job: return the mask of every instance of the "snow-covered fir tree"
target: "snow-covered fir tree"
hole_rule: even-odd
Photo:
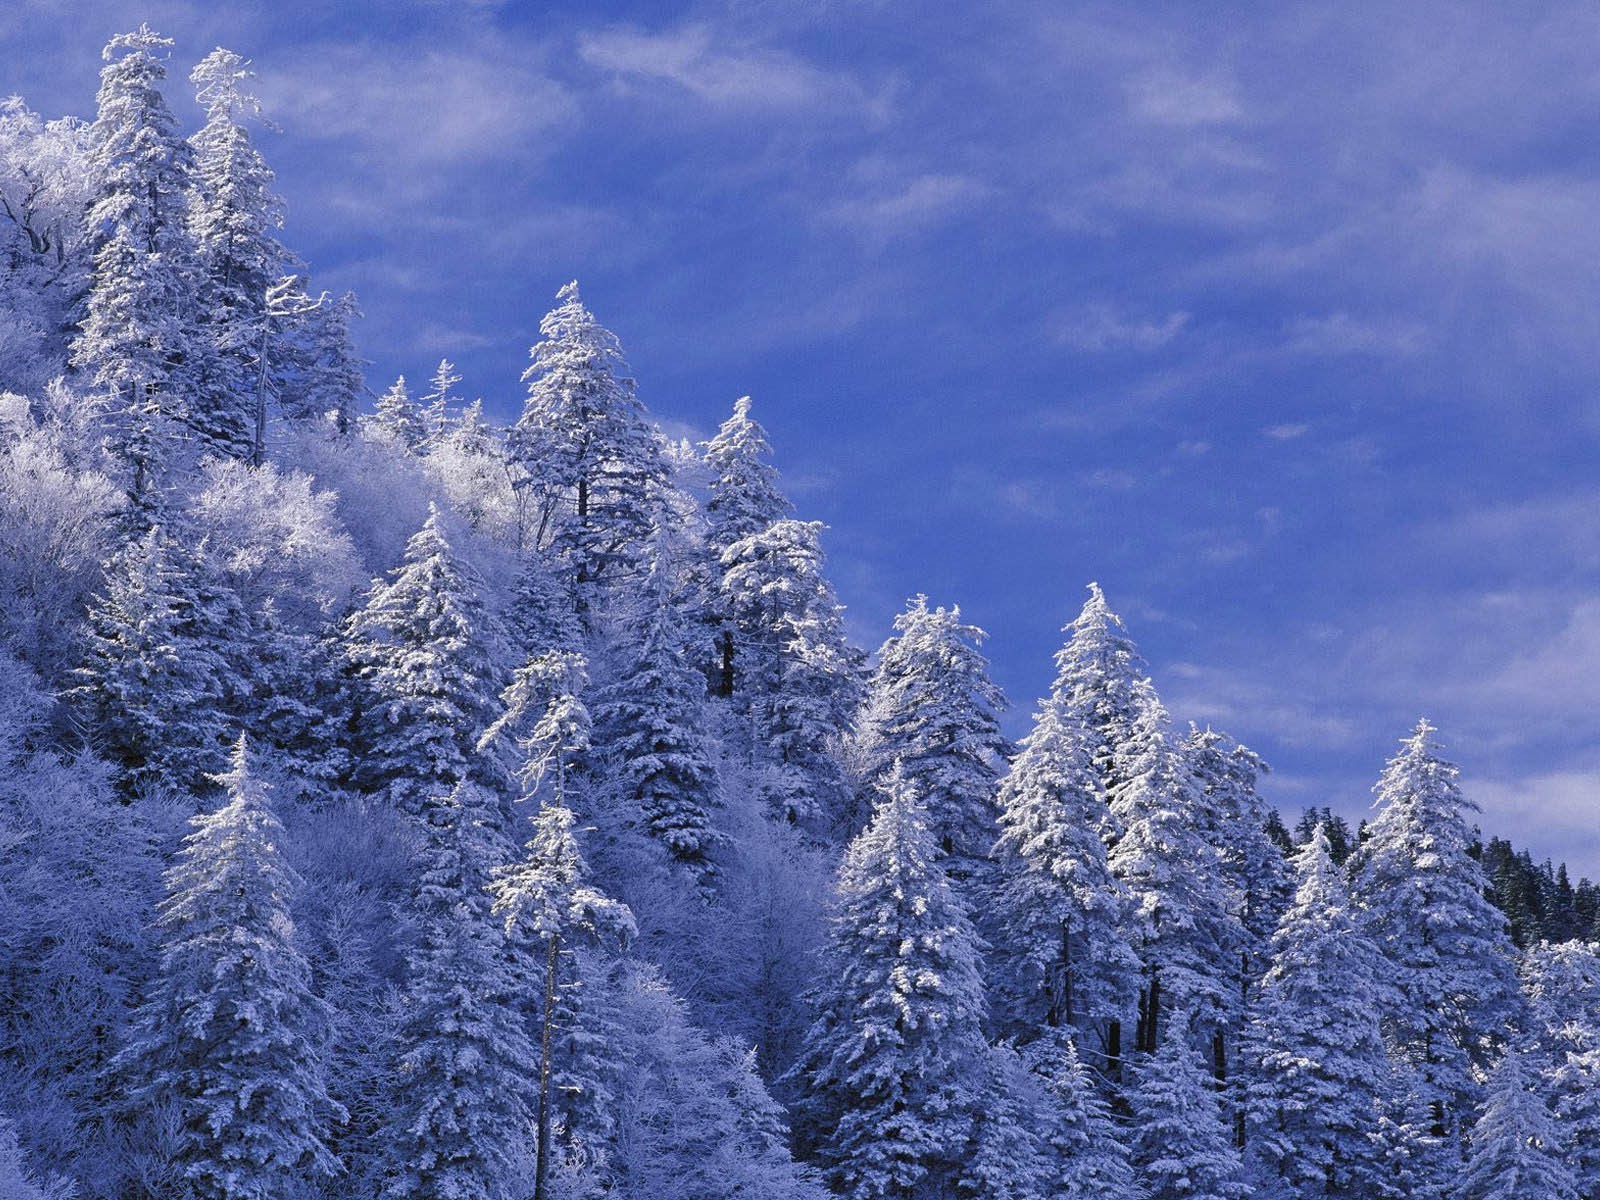
[[[403,560],[387,580],[375,581],[362,608],[347,618],[344,648],[356,689],[355,750],[362,781],[371,790],[387,790],[397,805],[414,812],[430,794],[451,788],[466,775],[479,738],[493,719],[503,681],[499,661],[502,637],[482,598],[482,580],[449,544],[440,510],[431,504],[425,524],[407,543]]]
[[[462,782],[449,793],[429,795],[420,812],[427,831],[414,905],[420,936],[406,963],[407,978],[394,1077],[396,1092],[388,1133],[388,1166],[380,1190],[386,1200],[425,1200],[446,1196],[463,1200],[507,1200],[518,1194],[518,1170],[527,1149],[531,1101],[537,1085],[537,1057],[524,1026],[517,976],[510,966],[504,930],[492,913],[491,870],[503,852],[495,800],[474,783]]]
[[[985,1100],[974,1115],[973,1132],[958,1184],[958,1196],[975,1200],[1041,1200],[1055,1194],[1054,1179],[1055,1154],[1041,1127],[1040,1115],[1049,1105],[1043,1081],[1030,1071],[1026,1060],[1011,1043],[1003,1041],[990,1047],[982,1060],[980,1080]]]
[[[170,1164],[180,1193],[204,1200],[276,1200],[310,1178],[332,1175],[339,1166],[326,1147],[327,1133],[342,1114],[328,1098],[323,1070],[329,1012],[310,987],[310,969],[297,941],[292,911],[299,879],[285,858],[284,834],[242,738],[234,747],[231,768],[220,780],[227,794],[221,808],[199,815],[166,879],[168,895],[161,909],[162,944],[155,986],[141,1011],[137,1032],[119,1060],[118,1074],[135,1081],[133,1100],[174,1111],[177,1124]]]
[[[737,628],[742,649],[736,662],[735,704],[749,719],[751,744],[775,772],[767,797],[770,808],[791,820],[816,823],[825,828],[837,826],[843,818],[848,788],[837,755],[843,732],[849,728],[861,694],[856,662],[844,638],[840,606],[824,574],[819,524],[785,519],[733,543],[723,554],[722,594]]]
[[[1243,939],[1231,910],[1220,848],[1207,839],[1207,805],[1179,746],[1172,742],[1166,711],[1146,679],[1133,687],[1134,716],[1123,741],[1113,746],[1108,804],[1112,824],[1119,832],[1107,858],[1112,871],[1133,895],[1139,920],[1136,937],[1144,969],[1136,1042],[1149,1055],[1165,1037],[1164,1022],[1169,1011],[1188,1012],[1215,1044],[1217,1033],[1237,1010],[1236,952]]]
[[[1391,760],[1374,790],[1379,811],[1355,862],[1354,893],[1387,963],[1384,975],[1394,994],[1383,1010],[1390,1052],[1416,1069],[1423,1095],[1434,1108],[1435,1135],[1446,1136],[1468,1123],[1480,1093],[1476,1075],[1519,1017],[1520,1003],[1506,918],[1487,901],[1482,869],[1470,852],[1474,837],[1466,815],[1477,808],[1459,790],[1457,766],[1441,758],[1434,728],[1422,720]]]
[[[1343,876],[1333,864],[1326,835],[1320,825],[1295,859],[1298,887],[1271,940],[1271,966],[1262,985],[1248,1050],[1252,1070],[1247,1099],[1250,1152],[1287,1196],[1370,1196],[1377,1172],[1373,1143],[1379,1103],[1390,1076],[1379,1020],[1381,955],[1355,912]]]
[[[540,321],[541,341],[530,350],[531,363],[523,376],[528,390],[521,414],[511,432],[511,460],[519,472],[518,486],[529,498],[528,542],[564,563],[575,581],[579,601],[589,605],[601,596],[596,590],[641,582],[646,565],[646,546],[656,519],[657,493],[664,479],[660,447],[624,366],[619,341],[584,307],[575,281],[560,289],[557,306]]]
[[[1091,1070],[1080,1057],[1075,1041],[1065,1032],[1059,1030],[1033,1044],[1029,1051],[1034,1070],[1044,1079],[1050,1101],[1043,1114],[1054,1159],[1050,1186],[1043,1194],[1063,1200],[1140,1200],[1143,1196],[1130,1151]]]
[[[378,435],[397,448],[407,452],[415,452],[420,449],[427,435],[426,417],[422,407],[410,394],[405,378],[402,374],[378,399],[371,420],[371,425]]]
[[[357,410],[367,392],[362,368],[366,365],[352,343],[351,323],[362,314],[353,292],[345,292],[339,299],[327,301],[299,314],[297,322],[289,328],[296,342],[298,371],[279,399],[288,418],[304,422],[330,418],[337,433],[344,436],[355,429]]]
[[[1091,757],[1107,793],[1121,780],[1116,749],[1129,740],[1142,705],[1137,685],[1146,677],[1146,667],[1118,615],[1112,612],[1098,583],[1090,583],[1090,595],[1077,618],[1066,627],[1067,640],[1055,658],[1056,674],[1051,693],[1062,707],[1064,719],[1087,730],[1091,737]],[[1116,833],[1113,826],[1107,830],[1108,838]]]
[[[96,120],[91,128],[91,159],[99,184],[87,214],[93,269],[71,361],[87,382],[105,397],[112,444],[129,469],[129,493],[139,506],[153,503],[185,422],[211,447],[225,451],[243,445],[244,428],[225,413],[199,411],[194,383],[207,355],[197,329],[200,268],[187,222],[190,154],[162,92],[165,51],[172,43],[143,25],[137,31],[112,38],[105,48]]]
[[[1579,1200],[1573,1174],[1564,1161],[1552,1116],[1545,1101],[1533,1088],[1538,1079],[1525,1070],[1519,1051],[1507,1051],[1490,1078],[1482,1112],[1472,1130],[1470,1154],[1454,1193],[1464,1200],[1521,1200],[1532,1196],[1545,1200]]]
[[[895,620],[895,634],[880,649],[856,735],[861,783],[869,793],[899,765],[904,776],[924,799],[931,831],[953,878],[966,881],[980,874],[996,835],[996,782],[1009,747],[999,728],[1006,701],[979,649],[986,636],[980,628],[962,622],[959,608],[928,608],[926,597],[917,596]]]
[[[850,845],[839,873],[837,910],[815,1000],[818,1011],[796,1071],[806,1087],[800,1106],[803,1142],[812,1147],[835,1191],[853,1200],[903,1200],[939,1194],[954,1185],[979,1098],[972,1085],[982,1067],[984,1000],[978,965],[978,945],[968,914],[947,880],[919,797],[904,778],[892,775],[871,821]]]
[[[1187,1021],[1179,1019],[1157,1049],[1139,1063],[1130,1099],[1134,1123],[1132,1150],[1148,1200],[1244,1200],[1251,1195],[1211,1073],[1191,1043]]]
[[[93,738],[117,766],[129,792],[155,786],[201,790],[226,767],[229,713],[237,710],[248,685],[224,650],[248,635],[248,625],[224,583],[208,577],[203,558],[186,552],[162,527],[156,527],[123,547],[108,565],[104,594],[94,600],[88,615],[85,654],[71,695]]]
[[[261,119],[260,103],[248,85],[254,74],[247,59],[222,47],[205,56],[189,76],[207,121],[190,139],[193,161],[189,225],[206,283],[202,292],[202,334],[213,348],[208,375],[201,381],[196,403],[223,419],[237,455],[248,441],[253,461],[261,462],[265,426],[267,343],[274,331],[269,327],[268,296],[293,261],[274,231],[282,227],[282,204],[273,192],[273,174],[250,138],[246,122]]]
[[[1538,1086],[1555,1113],[1558,1135],[1580,1196],[1587,1200],[1600,1195],[1600,951],[1591,943],[1573,941],[1559,944],[1541,943],[1527,950],[1521,965],[1524,991],[1528,1001],[1527,1068],[1540,1074]]]
[[[1106,807],[1100,777],[1094,768],[1089,730],[1066,721],[1064,696],[1054,693],[1041,703],[1034,724],[999,791],[1000,835],[994,851],[998,874],[997,906],[1000,916],[996,960],[1004,966],[1002,993],[1007,999],[1002,1019],[1032,1030],[1043,1027],[1077,1029],[1102,1039],[1101,1050],[1111,1025],[1132,1007],[1140,965],[1130,943],[1134,919],[1130,894],[1111,872],[1099,830]]]
[[[451,360],[442,358],[430,379],[428,389],[417,401],[424,430],[423,446],[431,449],[445,434],[449,423],[451,411],[460,406],[460,398],[456,396],[454,389],[462,380]]]

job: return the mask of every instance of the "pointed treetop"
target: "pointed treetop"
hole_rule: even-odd
[[[197,89],[196,100],[205,110],[209,121],[227,121],[238,123],[245,119],[261,119],[260,99],[241,85],[255,78],[251,61],[228,49],[217,47],[194,67],[189,77]]]
[[[174,44],[173,39],[163,37],[151,30],[148,24],[142,22],[138,30],[113,36],[101,52],[103,61],[111,62],[119,57],[118,51],[152,54],[159,49],[170,47]]]
[[[578,281],[573,279],[559,289],[557,293],[557,300],[567,302],[580,306],[582,305]]]
[[[734,416],[740,419],[744,419],[748,418],[751,406],[751,398],[748,394],[736,400],[734,406]]]

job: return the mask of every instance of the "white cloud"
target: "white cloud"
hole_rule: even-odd
[[[1316,317],[1304,316],[1291,320],[1285,327],[1285,350],[1296,354],[1333,356],[1355,354],[1385,357],[1413,355],[1423,350],[1428,342],[1427,331],[1419,322],[1402,318],[1381,322],[1358,319],[1345,312],[1336,312],[1328,315]]]
[[[1160,318],[1147,318],[1130,315],[1109,302],[1095,302],[1065,313],[1058,313],[1054,319],[1056,341],[1073,349],[1091,353],[1122,351],[1152,352],[1169,344],[1187,328],[1191,315],[1184,311],[1171,312]]]
[[[931,229],[971,211],[990,195],[992,189],[979,181],[959,174],[925,173],[838,203],[827,212],[827,219],[869,240],[881,242]]]
[[[1244,111],[1231,81],[1215,77],[1186,76],[1170,69],[1159,69],[1138,77],[1129,84],[1130,107],[1135,116],[1143,121],[1187,129],[1208,125],[1229,123],[1242,118]]]

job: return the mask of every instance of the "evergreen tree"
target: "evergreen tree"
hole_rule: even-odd
[[[960,609],[928,608],[925,597],[917,595],[895,621],[896,634],[884,644],[869,687],[858,734],[864,784],[871,789],[888,776],[896,762],[926,805],[930,828],[952,878],[962,882],[978,875],[996,836],[996,779],[1010,747],[1000,731],[999,714],[1006,704],[1004,694],[989,677],[987,663],[978,649],[986,635],[978,627],[961,623]]]
[[[1541,1081],[1540,1088],[1555,1112],[1559,1141],[1564,1145],[1579,1195],[1588,1200],[1600,1197],[1600,951],[1591,944],[1573,941],[1556,945],[1540,943],[1525,954],[1521,969],[1529,1010],[1530,1067],[1536,1062]]]
[[[382,437],[395,446],[409,453],[415,453],[422,447],[427,431],[425,415],[420,405],[410,396],[405,377],[400,375],[390,389],[377,399],[372,425]]]
[[[1491,1078],[1483,1111],[1471,1134],[1471,1151],[1457,1191],[1463,1200],[1521,1200],[1535,1196],[1542,1200],[1579,1200],[1572,1173],[1562,1159],[1552,1117],[1542,1097],[1537,1094],[1516,1050],[1506,1052]]]
[[[294,420],[309,421],[331,416],[336,433],[347,436],[355,427],[357,410],[366,391],[363,370],[366,363],[355,350],[351,335],[351,322],[362,315],[353,292],[345,292],[337,301],[326,301],[301,314],[292,331],[298,342],[297,355],[299,367],[291,386],[285,388],[280,400],[287,416]]]
[[[1041,1131],[1040,1115],[1050,1103],[1041,1081],[1030,1072],[1022,1055],[1009,1043],[1003,1042],[989,1048],[981,1065],[984,1102],[975,1114],[971,1141],[958,1184],[957,1195],[974,1200],[1045,1200],[1056,1195],[1053,1176],[1055,1150]]]
[[[1220,848],[1208,841],[1204,830],[1215,825],[1180,749],[1171,743],[1166,712],[1147,681],[1139,681],[1133,690],[1135,715],[1123,741],[1114,746],[1108,799],[1112,826],[1121,831],[1109,853],[1109,867],[1133,895],[1140,920],[1139,947],[1145,970],[1145,984],[1140,1000],[1138,1045],[1147,1055],[1161,1041],[1163,1014],[1166,1009],[1189,1012],[1214,1042],[1214,1066],[1222,1065],[1216,1031],[1232,1019],[1238,1010],[1236,951],[1244,937],[1230,910]]]
[[[607,777],[642,829],[704,883],[713,871],[710,855],[718,839],[708,810],[716,778],[701,721],[705,681],[686,661],[667,587],[660,585],[655,602],[646,604],[628,631],[625,669],[596,699],[595,721],[608,763]]]
[[[1143,1194],[1132,1164],[1130,1152],[1104,1099],[1097,1088],[1094,1075],[1082,1061],[1071,1036],[1059,1032],[1034,1044],[1033,1053],[1034,1069],[1046,1079],[1050,1101],[1043,1113],[1054,1155],[1054,1179],[1044,1195],[1061,1200],[1142,1200]]]
[[[656,519],[657,493],[664,480],[660,446],[625,371],[619,341],[583,305],[575,281],[560,289],[557,306],[540,321],[541,341],[530,350],[531,364],[523,377],[529,391],[521,415],[510,433],[510,454],[532,514],[532,544],[564,563],[578,585],[580,603],[592,603],[598,585],[614,588],[643,577],[646,543]]]
[[[1433,727],[1423,720],[1390,762],[1375,789],[1380,811],[1356,860],[1354,894],[1366,912],[1370,930],[1388,962],[1386,974],[1396,996],[1385,1008],[1385,1031],[1392,1052],[1417,1069],[1423,1097],[1434,1106],[1435,1134],[1444,1136],[1470,1117],[1478,1090],[1473,1073],[1486,1067],[1485,1057],[1516,1021],[1519,1000],[1505,918],[1485,898],[1485,879],[1470,851],[1474,838],[1465,814],[1476,808],[1459,791],[1456,766],[1439,758]]]
[[[451,410],[460,405],[460,398],[454,394],[454,388],[463,378],[456,372],[454,364],[447,359],[441,359],[430,381],[429,389],[418,401],[424,433],[422,445],[426,448],[435,444],[446,434]]]
[[[720,579],[722,554],[735,542],[760,532],[793,514],[793,506],[777,487],[777,472],[770,464],[772,450],[764,429],[750,415],[750,397],[742,397],[735,403],[733,415],[722,424],[716,437],[703,445],[705,465],[713,475],[705,508],[706,546],[712,561],[711,574]],[[722,604],[713,602],[716,624],[717,662],[713,672],[717,694],[731,696],[735,685],[736,626]]]
[[[1041,702],[1034,725],[999,792],[1001,834],[995,850],[999,879],[996,905],[1002,916],[1000,958],[1009,966],[1006,1011],[1027,1026],[1105,1031],[1126,1009],[1136,990],[1139,963],[1129,944],[1132,916],[1130,895],[1110,870],[1099,829],[1105,802],[1091,756],[1089,731],[1064,720],[1064,696],[1054,695]]]
[[[1118,749],[1131,739],[1142,705],[1139,685],[1145,677],[1145,665],[1133,644],[1120,617],[1111,612],[1099,584],[1090,583],[1090,595],[1078,617],[1065,628],[1069,638],[1055,657],[1057,673],[1051,692],[1063,709],[1063,719],[1088,731],[1092,761],[1108,796],[1121,781]],[[1108,814],[1101,831],[1112,841],[1117,831]]]
[[[819,524],[784,520],[732,544],[723,554],[723,595],[745,648],[738,671],[741,709],[750,717],[752,742],[763,759],[778,769],[768,799],[768,807],[792,821],[809,820],[832,826],[840,821],[847,791],[836,752],[841,733],[849,728],[860,694],[855,658],[845,643],[841,615],[833,589],[824,576]]]
[[[447,795],[430,795],[423,810],[427,831],[424,864],[415,899],[420,939],[406,961],[407,979],[388,1167],[381,1194],[388,1200],[498,1200],[511,1197],[511,1170],[525,1142],[536,1061],[517,1000],[519,982],[508,961],[505,934],[491,913],[490,870],[499,854],[494,800],[478,786],[464,781]]]
[[[409,539],[402,562],[387,581],[375,581],[363,608],[352,614],[345,627],[345,654],[358,686],[357,759],[366,788],[389,791],[401,808],[415,812],[428,795],[448,791],[467,774],[477,742],[491,721],[502,680],[498,662],[500,635],[482,600],[482,584],[469,565],[456,556],[445,535],[441,513],[432,504],[423,527]]]
[[[273,231],[282,227],[282,203],[272,192],[273,175],[251,140],[245,122],[260,118],[260,103],[247,86],[253,75],[247,59],[220,47],[205,57],[189,75],[208,119],[190,141],[194,164],[189,226],[206,280],[202,323],[213,348],[212,369],[195,401],[228,437],[237,456],[250,444],[252,460],[261,462],[265,415],[264,375],[269,329],[268,296],[292,260]]]
[[[1332,861],[1326,836],[1320,827],[1294,860],[1299,886],[1272,939],[1272,965],[1265,978],[1249,1047],[1253,1070],[1248,1095],[1252,1151],[1294,1196],[1369,1196],[1374,1186],[1373,1140],[1378,1103],[1390,1074],[1379,1022],[1381,957],[1353,908],[1344,879]]]
[[[330,1120],[343,1119],[324,1091],[323,1067],[328,1012],[310,986],[310,969],[297,944],[291,910],[300,881],[283,856],[284,832],[269,804],[266,785],[255,776],[242,737],[234,749],[231,769],[220,779],[228,798],[219,810],[198,816],[167,879],[168,896],[161,909],[163,939],[157,983],[142,1012],[137,1034],[122,1055],[119,1072],[138,1081],[135,1099],[174,1105],[182,1121],[174,1154],[187,1194],[206,1200],[276,1200],[310,1177],[332,1175],[338,1166],[324,1143]]]
[[[983,1003],[976,939],[967,914],[945,877],[920,801],[904,778],[892,778],[870,823],[849,847],[838,878],[838,905],[816,1001],[820,1010],[795,1071],[807,1087],[801,1109],[805,1141],[813,1146],[834,1190],[855,1200],[902,1199],[942,1193],[959,1171],[958,1156],[968,1139],[976,1098],[970,1091],[972,1074],[981,1067]]]
[[[113,37],[105,48],[97,117],[91,129],[91,163],[100,182],[87,216],[93,267],[83,318],[72,352],[73,366],[107,398],[111,443],[131,471],[130,494],[138,507],[151,505],[183,422],[198,421],[197,432],[221,450],[238,445],[243,430],[208,421],[193,409],[193,384],[204,356],[194,326],[199,269],[187,222],[190,155],[159,87],[166,73],[160,57],[171,43],[142,24],[138,31]]]
[[[69,694],[131,792],[153,785],[198,790],[227,767],[227,718],[241,708],[248,686],[224,651],[249,630],[236,598],[220,580],[208,579],[203,555],[187,553],[158,526],[120,550],[107,567],[104,596],[97,597],[89,613],[84,661],[76,673],[79,683]]]
[[[1192,1047],[1186,1030],[1181,1024],[1166,1037],[1156,1052],[1141,1063],[1130,1099],[1134,1118],[1133,1151],[1149,1200],[1242,1200],[1251,1190],[1243,1181],[1240,1161],[1224,1121],[1215,1082]]]
[[[558,1092],[572,1105],[597,1088],[595,1081],[609,1073],[604,1061],[608,1049],[593,1036],[594,1023],[581,1011],[579,997],[583,979],[583,959],[573,951],[612,940],[627,941],[637,930],[627,906],[606,896],[589,882],[588,870],[575,836],[573,815],[561,794],[559,769],[555,796],[543,803],[532,820],[533,833],[520,860],[496,872],[492,885],[495,912],[504,915],[507,931],[538,939],[544,952],[536,1105],[536,1165],[535,1200],[544,1200],[552,1154],[551,1133]],[[548,767],[548,746],[573,743],[571,732],[555,732],[561,706],[553,705],[542,724],[553,728],[540,730],[529,740],[529,768],[524,777],[535,792]]]

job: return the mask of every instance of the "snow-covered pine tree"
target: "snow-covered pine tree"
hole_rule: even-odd
[[[1530,1069],[1537,1069],[1541,1078],[1539,1088],[1549,1102],[1557,1120],[1557,1132],[1580,1195],[1586,1200],[1600,1198],[1600,951],[1591,943],[1574,941],[1557,944],[1541,943],[1529,949],[1522,958],[1521,973],[1529,1010]]]
[[[425,415],[419,403],[411,397],[404,375],[400,375],[389,389],[378,398],[373,415],[370,419],[372,428],[376,430],[379,436],[394,446],[409,453],[415,453],[421,448],[427,433]]]
[[[1224,1120],[1214,1079],[1193,1047],[1187,1022],[1179,1019],[1155,1052],[1140,1062],[1130,1100],[1133,1113],[1133,1152],[1148,1200],[1243,1200],[1251,1194],[1227,1124]]]
[[[405,1004],[397,1040],[401,1054],[395,1079],[395,1103],[390,1123],[388,1164],[381,1192],[385,1200],[511,1200],[515,1168],[525,1152],[538,1060],[524,1028],[517,974],[511,969],[504,931],[492,912],[490,869],[504,852],[495,831],[498,804],[484,789],[464,780],[447,794],[430,794],[420,810],[428,834],[415,901],[420,939],[407,958]]]
[[[812,1149],[835,1191],[854,1200],[905,1200],[942,1193],[954,1184],[979,1099],[972,1086],[982,1063],[984,1000],[978,965],[979,947],[967,913],[947,880],[919,799],[905,779],[891,776],[872,820],[850,845],[839,873],[837,909],[815,999],[819,1012],[794,1073],[806,1085],[798,1116],[802,1142]]]
[[[1543,1097],[1536,1091],[1537,1079],[1524,1069],[1521,1053],[1508,1049],[1491,1077],[1481,1115],[1472,1130],[1470,1154],[1454,1193],[1464,1200],[1579,1200],[1572,1172],[1563,1160],[1554,1120]]]
[[[231,640],[247,635],[248,623],[222,580],[207,580],[204,557],[186,552],[159,526],[120,549],[107,566],[104,595],[96,598],[88,614],[84,660],[75,673],[79,681],[69,695],[100,746],[117,767],[123,784],[132,793],[154,785],[197,791],[227,767],[227,722],[249,688],[224,653]]]
[[[1130,945],[1133,914],[1131,896],[1111,872],[1099,831],[1105,807],[1100,778],[1092,763],[1090,730],[1064,719],[1064,696],[1054,694],[1040,703],[1035,723],[999,790],[1000,837],[994,849],[998,878],[996,906],[1000,916],[996,961],[1003,964],[1004,1013],[1028,1036],[1044,1028],[1076,1029],[1100,1038],[1102,1055],[1115,1049],[1104,1044],[1112,1025],[1130,1008],[1138,989],[1139,962]]]
[[[1391,1053],[1416,1068],[1423,1096],[1434,1106],[1435,1136],[1448,1137],[1469,1120],[1480,1091],[1474,1073],[1487,1068],[1486,1058],[1516,1023],[1520,1004],[1506,919],[1486,898],[1482,869],[1469,851],[1474,839],[1465,814],[1477,808],[1459,791],[1457,767],[1441,758],[1434,728],[1423,720],[1403,743],[1374,788],[1380,810],[1354,863],[1354,896],[1365,911],[1369,929],[1388,962],[1386,976],[1395,997],[1385,1008],[1385,1030]]]
[[[339,1167],[324,1143],[331,1124],[344,1116],[327,1097],[323,1068],[328,1018],[327,1006],[311,991],[309,966],[297,942],[291,913],[299,879],[284,857],[284,833],[241,738],[234,748],[230,770],[219,780],[227,794],[221,808],[194,817],[193,828],[166,878],[168,895],[161,908],[162,946],[156,984],[140,1013],[137,1031],[115,1066],[119,1076],[136,1081],[132,1100],[175,1108],[181,1123],[173,1154],[184,1193],[200,1200],[277,1200],[311,1178],[332,1175]]]
[[[1030,1045],[1030,1058],[1035,1072],[1044,1078],[1050,1100],[1042,1115],[1054,1155],[1051,1186],[1044,1194],[1055,1200],[1144,1200],[1128,1147],[1090,1069],[1083,1062],[1071,1035],[1060,1029]]]
[[[598,693],[593,710],[598,743],[606,761],[605,776],[629,816],[646,835],[654,839],[702,885],[708,884],[714,870],[710,855],[719,839],[709,814],[716,777],[702,722],[705,687],[703,675],[688,663],[681,641],[685,632],[671,595],[669,564],[660,561],[653,572],[652,600],[647,600],[627,626],[622,653],[626,663],[620,673]]]
[[[357,689],[356,760],[364,787],[374,791],[386,790],[401,808],[415,813],[430,795],[448,791],[467,774],[476,745],[493,718],[503,683],[499,666],[501,635],[481,596],[483,584],[471,567],[455,554],[447,538],[441,513],[431,503],[427,520],[407,543],[403,560],[387,581],[375,580],[363,607],[349,616],[345,628],[345,652]]]
[[[601,591],[640,582],[647,567],[646,544],[656,519],[657,493],[664,479],[660,445],[625,371],[619,341],[584,307],[575,281],[558,291],[558,305],[540,321],[541,341],[530,350],[531,363],[523,377],[528,389],[523,411],[510,433],[510,456],[528,500],[531,547],[548,551],[569,570],[586,608],[601,598]]]
[[[350,434],[356,426],[356,415],[366,391],[363,369],[366,363],[355,350],[351,333],[351,322],[362,315],[354,293],[346,291],[338,300],[324,302],[302,314],[293,329],[298,367],[292,384],[279,399],[289,419],[305,422],[331,417],[335,431],[341,436]]]
[[[975,1114],[970,1146],[966,1153],[956,1194],[964,1200],[1045,1200],[1058,1194],[1054,1186],[1055,1149],[1046,1138],[1041,1115],[1050,1104],[1043,1082],[1030,1071],[1023,1056],[1010,1042],[1001,1042],[987,1049],[981,1068],[980,1083],[985,1099]]]
[[[574,949],[629,940],[636,930],[631,910],[593,886],[575,834],[573,813],[563,800],[559,768],[554,789],[532,818],[533,832],[520,859],[496,871],[491,885],[495,912],[504,916],[507,932],[542,942],[544,961],[535,1100],[536,1154],[535,1200],[545,1200],[552,1154],[551,1133],[558,1102],[593,1104],[598,1081],[610,1073],[602,1061],[606,1048],[595,1046],[590,1025],[579,1010],[582,979]],[[535,793],[548,770],[546,742],[571,741],[571,735],[537,730],[529,743],[529,769],[524,776]],[[558,714],[559,706],[552,706],[546,721]]]
[[[826,828],[840,825],[848,792],[839,761],[839,744],[858,707],[861,692],[855,656],[845,642],[840,607],[824,573],[819,524],[785,519],[733,543],[723,554],[722,594],[743,646],[737,665],[736,704],[749,718],[753,752],[758,759],[775,767],[776,776],[766,801],[772,811],[792,821],[814,823]]]
[[[213,348],[208,375],[194,401],[232,435],[245,434],[253,462],[261,462],[263,453],[267,343],[273,332],[269,327],[268,294],[292,265],[292,257],[273,232],[282,227],[282,201],[272,192],[273,174],[252,142],[245,123],[261,119],[260,103],[248,85],[254,76],[248,60],[228,49],[216,48],[189,75],[207,119],[205,125],[190,138],[194,167],[188,224],[206,280],[202,293],[201,331]],[[243,454],[243,443],[232,446],[235,454]]]
[[[1147,1055],[1162,1041],[1165,1012],[1187,1012],[1213,1046],[1214,1069],[1219,1067],[1216,1033],[1234,1018],[1238,1008],[1236,949],[1244,939],[1230,908],[1220,849],[1204,836],[1213,823],[1180,747],[1172,743],[1166,712],[1148,680],[1139,680],[1132,689],[1133,718],[1122,740],[1113,746],[1108,797],[1112,826],[1120,832],[1107,857],[1112,871],[1133,895],[1141,922],[1136,934],[1146,977],[1140,1001],[1137,1045]]]
[[[83,318],[71,352],[74,368],[106,398],[111,445],[130,470],[129,492],[137,508],[148,508],[156,499],[182,423],[190,422],[208,445],[225,452],[243,444],[243,427],[195,410],[193,384],[206,354],[195,327],[200,270],[187,224],[190,155],[159,87],[166,74],[162,59],[170,42],[143,25],[136,31],[111,38],[105,49],[96,120],[91,128],[91,166],[100,182],[86,216],[93,265]]]
[[[863,786],[870,795],[898,763],[906,779],[923,799],[937,848],[949,858],[945,869],[958,884],[981,877],[997,833],[995,792],[1001,768],[1010,748],[1000,729],[999,715],[1006,706],[1004,694],[991,678],[979,648],[986,635],[979,627],[963,623],[959,608],[928,608],[926,597],[918,595],[895,620],[895,634],[883,644],[869,687],[856,737]]]
[[[1116,750],[1130,739],[1141,707],[1138,685],[1146,676],[1146,668],[1120,617],[1111,611],[1098,583],[1088,584],[1090,595],[1077,618],[1066,627],[1067,640],[1054,659],[1057,671],[1051,692],[1063,709],[1063,719],[1090,732],[1092,760],[1108,795],[1121,780]],[[1110,842],[1118,831],[1108,821],[1101,830]]]
[[[460,399],[453,390],[462,380],[451,360],[442,358],[430,379],[429,388],[417,401],[424,430],[422,446],[427,448],[438,442],[446,433],[452,409],[460,406]]]
[[[712,477],[705,507],[706,528],[705,541],[712,575],[720,579],[723,552],[740,539],[762,532],[775,522],[793,516],[793,506],[777,486],[778,473],[771,464],[772,449],[762,426],[750,416],[750,396],[736,400],[732,416],[722,424],[716,436],[703,445],[704,462]],[[737,629],[723,605],[714,603],[716,658],[712,674],[716,693],[725,697],[734,693]]]
[[[1355,912],[1343,876],[1335,866],[1321,825],[1295,858],[1298,888],[1271,941],[1271,966],[1264,979],[1246,1053],[1252,1067],[1247,1099],[1250,1153],[1290,1196],[1370,1196],[1377,1168],[1373,1144],[1379,1102],[1390,1077],[1379,1020],[1381,956]]]

